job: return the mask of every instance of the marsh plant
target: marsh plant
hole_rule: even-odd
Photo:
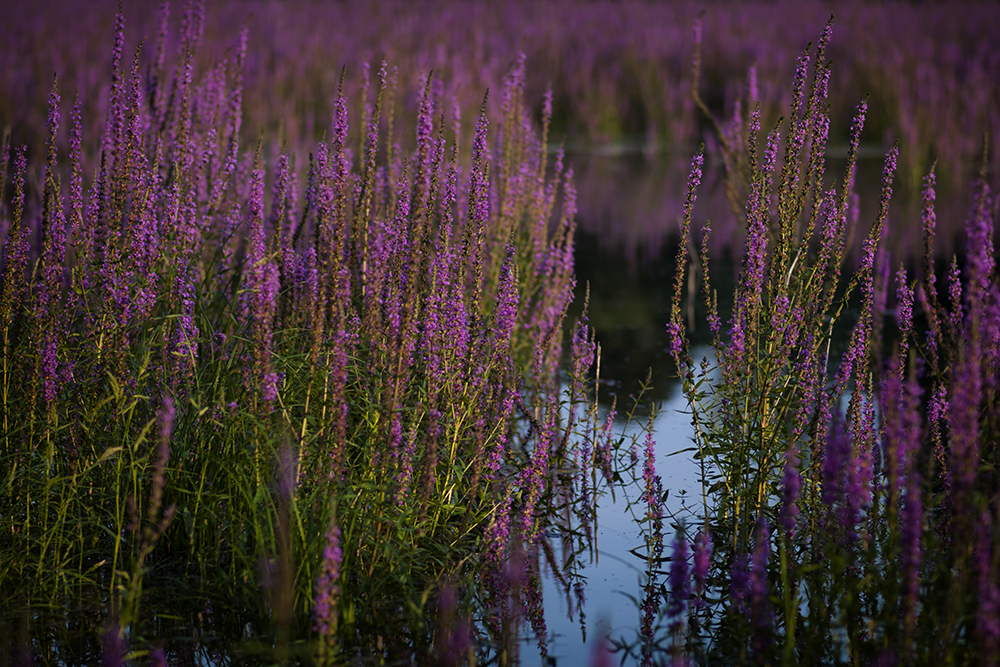
[[[870,105],[862,100],[850,124],[845,172],[828,174],[832,23],[798,59],[785,120],[771,121],[778,94],[761,99],[754,74],[723,122],[709,93],[702,99],[701,24],[696,27],[691,101],[672,127],[697,109],[710,129],[709,145],[691,161],[667,331],[692,418],[694,454],[702,466],[701,513],[668,516],[651,425],[630,442],[614,413],[597,409],[600,349],[585,317],[572,323],[576,197],[572,169],[547,143],[565,98],[596,100],[602,91],[529,97],[524,56],[505,69],[502,84],[473,108],[437,73],[411,77],[387,64],[336,73],[337,93],[324,102],[319,142],[305,129],[246,138],[245,73],[254,61],[246,27],[224,55],[206,55],[203,4],[190,2],[173,37],[165,2],[156,39],[127,53],[123,13],[116,18],[106,107],[77,94],[67,116],[61,80],[52,79],[42,146],[23,146],[6,133],[0,151],[0,551],[0,662],[177,662],[514,664],[526,639],[548,655],[540,581],[546,568],[586,630],[583,565],[594,554],[598,504],[606,490],[632,486],[645,566],[638,630],[613,645],[645,664],[997,664],[1000,654],[1000,543],[997,463],[1000,294],[992,244],[997,212],[985,149],[962,254],[947,262],[936,253],[935,167],[923,178],[923,262],[890,257],[886,240],[905,227],[889,213],[897,162],[917,169],[928,156],[888,151],[873,219],[861,215],[856,171]],[[710,224],[697,225],[697,196],[709,161],[717,160],[746,240],[730,311],[713,287]],[[689,326],[703,311],[712,352],[696,359]],[[582,105],[597,135],[608,113]],[[699,276],[704,306],[689,303]],[[838,327],[851,331],[845,346],[834,344]]]
[[[167,52],[168,4],[151,60],[141,43],[129,60],[119,13],[111,59],[112,81],[102,136],[87,138],[79,100],[65,121],[61,83],[51,82],[45,164],[28,165],[26,147],[3,145],[3,182],[10,185],[3,212],[0,402],[0,601],[5,649],[46,662],[149,660],[380,661],[401,656],[450,662],[514,662],[525,628],[545,654],[546,637],[539,576],[544,558],[567,592],[582,597],[573,554],[585,547],[598,475],[579,514],[574,467],[608,455],[586,377],[596,350],[586,323],[573,325],[567,400],[561,381],[565,312],[572,297],[575,197],[571,170],[546,150],[552,97],[546,97],[540,130],[524,109],[524,58],[514,63],[500,92],[500,127],[491,131],[484,98],[470,146],[463,145],[459,106],[444,98],[440,79],[429,73],[419,85],[414,137],[401,146],[397,73],[383,62],[376,72],[363,69],[360,100],[337,95],[326,136],[305,155],[279,150],[267,165],[265,137],[254,147],[241,143],[242,73],[248,48],[245,30],[224,60],[195,76],[204,9],[191,2],[183,16],[176,54]],[[562,534],[564,559],[556,562],[548,539]],[[362,128],[350,143],[349,122]],[[68,133],[68,155],[57,147]]]
[[[629,647],[647,664],[996,664],[1000,657],[1000,542],[997,464],[1000,295],[993,244],[997,205],[984,164],[965,228],[964,255],[945,263],[935,254],[935,170],[923,178],[924,261],[916,268],[891,258],[884,248],[885,237],[910,221],[892,220],[888,209],[898,157],[896,145],[886,152],[877,217],[860,220],[855,184],[858,149],[869,108],[865,100],[855,110],[846,171],[830,179],[825,170],[832,19],[817,44],[798,58],[787,117],[767,131],[756,106],[742,119],[744,134],[718,122],[729,179],[747,174],[729,190],[744,193],[746,238],[731,313],[720,313],[709,270],[708,221],[700,229],[702,252],[692,251],[694,205],[703,162],[701,153],[692,162],[668,331],[690,409],[695,455],[702,466],[703,514],[679,521],[671,552],[665,555],[663,513],[655,475],[647,475],[649,569],[640,635]],[[710,356],[694,359],[682,307],[690,261],[698,264],[712,344]],[[852,327],[846,348],[840,354],[832,344],[832,328],[845,321]],[[861,258],[853,269],[846,252],[854,235],[863,237]]]

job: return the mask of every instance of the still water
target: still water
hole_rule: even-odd
[[[669,291],[673,273],[671,254],[629,266],[614,250],[601,250],[594,235],[584,232],[578,240],[578,279],[581,285],[590,280],[590,320],[601,343],[601,421],[608,412],[611,398],[617,398],[616,436],[623,434],[626,448],[636,439],[641,449],[644,437],[642,428],[648,424],[652,411],[656,466],[667,496],[664,541],[668,550],[673,540],[672,520],[682,520],[690,524],[701,512],[700,466],[685,449],[692,446],[689,414],[668,350],[664,324],[669,316]],[[574,604],[572,619],[567,601],[552,576],[545,577],[544,592],[550,656],[559,664],[588,665],[604,635],[627,641],[635,641],[641,618],[636,600],[642,597],[645,562],[634,554],[643,552],[644,542],[632,512],[643,514],[645,507],[629,508],[629,500],[636,501],[640,490],[632,488],[603,496],[599,503],[595,558],[583,571],[586,581],[585,623],[587,636],[584,642],[579,614]],[[531,641],[522,652],[522,665],[535,664],[537,652]],[[634,411],[631,425],[623,417],[630,410],[648,375],[650,379]],[[696,346],[691,353],[698,357],[713,354],[708,346]]]
[[[630,551],[643,551],[643,539],[628,506],[628,498],[619,492],[613,502],[609,495],[602,498],[598,513],[596,560],[584,570],[586,580],[586,602],[584,608],[588,639],[584,642],[577,613],[570,620],[568,605],[558,586],[551,577],[546,577],[544,589],[547,628],[551,636],[550,655],[560,665],[588,665],[604,635],[634,642],[640,623],[640,612],[636,602],[642,595],[645,562]],[[670,516],[690,523],[693,514],[701,515],[701,494],[699,467],[689,453],[675,453],[690,446],[690,419],[684,412],[686,403],[682,395],[676,393],[662,404],[654,420],[656,468],[669,495],[665,507],[666,516],[664,542],[668,551],[673,541]],[[522,665],[534,664],[530,646],[522,654]],[[631,489],[633,502],[638,492]]]
[[[602,420],[616,400],[615,436],[623,435],[626,448],[636,439],[641,451],[645,427],[653,414],[656,468],[667,496],[665,506],[664,544],[668,551],[675,535],[670,525],[680,519],[691,525],[701,513],[700,466],[686,449],[692,446],[690,420],[668,347],[665,325],[669,317],[679,225],[686,187],[687,161],[650,160],[642,155],[572,155],[579,193],[578,230],[576,240],[577,295],[571,317],[577,317],[589,286],[588,319],[601,346],[600,397]],[[595,559],[582,570],[586,580],[586,601],[583,608],[586,641],[582,634],[579,610],[569,603],[551,574],[546,575],[543,588],[550,657],[556,665],[590,665],[605,636],[634,643],[638,634],[646,562],[635,554],[644,551],[644,541],[632,512],[643,514],[645,507],[629,508],[629,500],[636,503],[640,491],[634,487],[601,497],[598,508]],[[698,219],[731,220],[718,171],[707,169],[698,201]],[[722,224],[722,234],[716,234],[716,252],[726,253],[729,245],[739,242],[735,231]],[[523,665],[539,664],[534,639],[527,638],[520,656]],[[693,356],[711,355],[711,348],[697,344],[708,332],[688,332],[695,344]],[[731,271],[726,270],[713,279],[731,282]],[[631,410],[633,419],[630,425],[624,416]],[[614,664],[621,662],[621,654],[611,657]],[[730,292],[721,284],[720,294]]]

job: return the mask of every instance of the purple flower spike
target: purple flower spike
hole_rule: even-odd
[[[753,552],[749,576],[749,590],[751,607],[750,613],[754,630],[754,651],[759,654],[767,650],[771,643],[772,615],[771,603],[768,594],[769,590],[768,581],[768,563],[770,547],[770,530],[766,520],[762,518],[757,523],[756,539]]]
[[[962,284],[957,259],[958,258],[954,258],[948,275],[949,285],[949,295],[951,307],[951,312],[949,322],[951,333],[954,338],[961,336],[964,314],[962,303]]]
[[[975,197],[974,209],[966,225],[966,231],[969,260],[967,269],[968,275],[967,279],[968,291],[966,298],[970,317],[982,319],[984,304],[990,287],[992,283],[995,265],[993,242],[994,219],[991,213],[994,207],[988,184],[981,182]]]
[[[417,204],[418,210],[422,206],[430,188],[431,170],[432,165],[433,121],[435,99],[434,90],[434,80],[432,74],[432,80],[427,81],[420,96],[417,123],[417,162],[414,182],[418,196],[422,199]],[[383,61],[380,73],[380,81],[384,82],[386,65]]]
[[[199,329],[194,317],[194,287],[193,268],[188,265],[179,268],[174,283],[174,292],[179,303],[180,317],[172,339],[173,350],[176,354],[173,366],[175,381],[179,381],[190,376],[193,372],[198,356],[198,343]]]
[[[473,147],[473,165],[470,186],[470,212],[470,219],[473,225],[480,225],[485,223],[489,214],[489,204],[487,174],[487,133],[489,122],[485,112],[486,100],[484,99],[483,108],[476,125]]]
[[[14,163],[14,196],[11,204],[12,218],[12,225],[8,230],[5,242],[6,260],[3,267],[2,302],[0,316],[5,325],[9,325],[20,312],[25,285],[25,273],[30,249],[29,232],[23,220],[25,196],[26,146],[23,146],[15,152]]]
[[[860,135],[863,129],[867,112],[867,99],[863,99],[859,104],[854,118],[852,121],[850,146],[849,151],[849,166],[850,170],[845,178],[845,182],[844,193],[853,191],[854,182],[854,178],[856,171],[856,164],[852,158],[857,156],[860,142]]]
[[[685,216],[689,218],[697,197],[697,192],[703,175],[704,155],[703,151],[699,151],[692,159],[687,185],[687,193],[684,210]]]
[[[997,582],[998,573],[995,564],[998,560],[991,554],[997,543],[992,534],[996,529],[988,512],[984,512],[980,519],[974,551],[974,557],[978,588],[978,605],[976,611],[976,629],[980,642],[980,658],[983,665],[996,664],[1000,652],[1000,587]]]
[[[280,373],[265,373],[261,389],[261,396],[266,403],[273,403],[277,398],[278,390],[282,377]]]
[[[492,517],[491,522],[486,531],[486,543],[485,557],[498,567],[503,560],[508,550],[508,546],[510,539],[511,511],[511,496],[509,490],[501,506],[497,508]]]
[[[327,535],[327,543],[324,549],[322,568],[316,584],[316,600],[314,612],[315,616],[315,629],[325,641],[329,641],[336,630],[337,618],[340,589],[339,583],[342,558],[342,550],[340,544],[340,531],[336,524],[331,520]]]
[[[65,218],[56,173],[56,140],[60,119],[59,107],[60,99],[55,82],[49,98],[48,125],[49,129],[48,152],[44,190],[42,222],[43,232],[43,244],[41,260],[42,277],[35,295],[35,337],[39,361],[37,372],[42,385],[45,407],[52,408],[58,395],[60,380],[58,350],[64,334],[63,319],[60,314],[65,258]]]
[[[657,560],[661,557],[663,549],[662,529],[663,525],[663,507],[661,499],[661,481],[655,470],[655,442],[650,431],[646,437],[643,471],[644,489],[643,500],[647,506],[646,518],[650,523],[650,535],[648,539],[652,559]]]
[[[803,101],[805,85],[810,59],[808,52],[804,51],[798,57],[797,64],[793,80],[793,97],[792,104],[793,120],[797,120],[797,113],[801,106]]]
[[[501,272],[497,295],[498,301],[495,317],[494,338],[496,346],[505,352],[510,343],[510,338],[516,323],[519,299],[517,268],[515,260],[515,250],[512,244],[506,244],[506,258],[501,268]]]
[[[670,342],[670,349],[675,358],[679,356],[685,347],[685,342],[684,329],[680,322],[669,322],[666,326]]]
[[[924,289],[931,304],[937,304],[936,275],[934,268],[934,241],[936,229],[936,217],[935,206],[936,194],[935,190],[936,178],[933,168],[923,179],[922,201],[922,213],[921,217],[924,242]],[[937,344],[936,336],[940,335],[936,308],[926,308],[925,310],[931,318],[931,329],[928,333]]]
[[[947,422],[950,407],[947,396],[947,387],[939,386],[934,391],[929,402],[927,410],[927,419],[935,446],[935,457],[941,470],[940,475],[944,483],[946,490],[950,490],[952,481],[947,457],[945,452],[941,426],[943,422]]]
[[[789,540],[793,540],[796,533],[796,520],[799,510],[796,503],[801,486],[801,479],[798,468],[797,457],[791,453],[786,456],[782,485],[781,526]]]
[[[683,616],[687,607],[687,601],[691,596],[688,557],[688,545],[682,534],[679,531],[675,538],[669,574],[670,596],[666,611],[669,619],[671,629],[678,629],[683,623]]]
[[[888,209],[889,202],[892,192],[892,181],[897,167],[898,153],[898,145],[893,145],[885,156],[880,203],[879,222],[882,222]]]
[[[693,567],[692,574],[695,585],[695,593],[699,596],[695,601],[695,605],[700,608],[705,607],[705,601],[701,597],[706,590],[707,580],[710,568],[712,547],[709,533],[704,528],[697,533],[694,543],[693,556]]]
[[[264,404],[264,410],[268,410],[276,397],[277,378],[272,369],[271,352],[274,320],[280,283],[278,266],[269,259],[267,248],[267,235],[264,225],[264,209],[263,200],[264,170],[256,166],[252,173],[248,211],[250,234],[245,273],[246,289],[243,300],[244,316],[249,320],[253,345],[251,353],[253,362],[247,384],[259,387],[260,397]]]
[[[749,593],[748,560],[746,554],[740,554],[735,557],[730,573],[729,595],[731,603],[731,608],[734,613],[738,615],[746,615],[749,611],[747,604]]]
[[[690,169],[681,232],[681,240],[678,248],[677,265],[671,308],[671,316],[666,328],[671,337],[671,351],[678,368],[682,366],[681,354],[686,348],[686,342],[683,328],[680,303],[686,277],[687,246],[693,208],[697,198],[697,190],[701,182],[704,162],[704,146],[693,158]],[[700,21],[696,28],[696,32],[700,35]]]
[[[901,357],[905,360],[909,344],[909,336],[912,330],[913,314],[914,288],[907,283],[907,274],[902,265],[897,273],[897,286],[898,318],[900,334]]]

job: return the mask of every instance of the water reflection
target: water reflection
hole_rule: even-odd
[[[668,340],[665,326],[670,314],[678,239],[669,237],[646,261],[631,261],[619,251],[602,246],[600,237],[584,228],[578,232],[576,257],[577,283],[574,317],[579,315],[588,285],[590,290],[588,315],[601,347],[601,405],[607,408],[616,399],[619,411],[630,409],[641,393],[641,400],[636,406],[635,416],[648,418],[650,407],[675,398],[678,391],[675,365],[668,351]],[[730,315],[734,275],[731,262],[723,261],[711,265],[712,280],[718,291],[720,314],[725,322]],[[695,324],[687,334],[694,345],[708,345],[712,339],[707,326],[698,324],[705,321],[705,304],[699,295],[690,305],[693,309],[687,318]]]
[[[640,503],[634,507],[642,490],[634,488],[618,488],[614,496],[606,495],[600,501],[595,544],[595,561],[584,571],[587,581],[583,624],[586,628],[586,640],[582,634],[579,610],[574,607],[571,619],[569,606],[554,578],[546,577],[543,591],[546,602],[546,623],[553,640],[550,644],[550,655],[561,665],[587,665],[604,635],[628,641],[636,639],[640,621],[640,612],[637,600],[641,594],[646,563],[632,552],[641,552],[645,547],[635,519],[646,510]],[[659,402],[652,425],[656,440],[655,452],[656,466],[667,495],[665,541],[672,544],[674,524],[679,521],[691,526],[703,513],[700,468],[689,452],[683,451],[693,446],[686,398],[673,386],[669,396]],[[627,425],[620,420],[614,432],[623,436],[627,447],[635,438],[641,446],[646,419],[638,419]],[[697,357],[713,354],[709,346],[697,345],[690,351]],[[675,384],[665,376],[660,384],[668,388]],[[614,656],[613,663],[618,664],[621,656]]]
[[[596,237],[598,246],[610,255],[622,257],[631,268],[661,259],[663,249],[678,233],[683,210],[689,166],[696,147],[690,153],[674,156],[657,156],[653,159],[638,153],[616,156],[588,153],[572,154],[566,158],[572,164],[578,192],[579,222],[581,230]],[[742,243],[742,237],[736,228],[734,215],[725,195],[724,183],[711,155],[707,155],[702,185],[699,189],[696,221],[711,220],[715,226],[714,249],[718,251],[733,243]],[[578,257],[586,256],[588,250],[578,248]]]
[[[573,167],[578,193],[580,230],[596,237],[599,248],[625,260],[628,270],[659,260],[670,242],[678,233],[683,208],[689,164],[698,146],[690,146],[688,151],[672,155],[649,155],[639,151],[615,154],[581,148],[566,157]],[[741,256],[745,233],[725,193],[725,185],[718,156],[710,149],[705,156],[704,174],[695,206],[692,231],[697,240],[702,223],[710,220],[713,230],[710,248],[714,258],[731,264]],[[921,175],[898,175],[893,184],[886,243],[893,257],[909,262],[923,252],[921,189]],[[936,188],[937,239],[936,248],[939,256],[948,257],[956,248],[954,241],[963,229],[974,190],[973,178],[958,182],[939,176]],[[855,251],[878,213],[884,157],[890,146],[862,145],[854,185],[858,196],[860,232],[854,238]],[[846,144],[828,148],[823,190],[840,187],[846,166]],[[586,260],[589,251],[581,248],[577,258]]]

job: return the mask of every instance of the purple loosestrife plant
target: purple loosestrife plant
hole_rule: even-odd
[[[692,213],[697,197],[697,190],[701,182],[704,162],[704,153],[702,149],[692,160],[688,180],[687,193],[681,230],[681,240],[678,251],[677,270],[672,300],[670,321],[667,325],[667,330],[670,336],[670,350],[678,367],[682,367],[682,360],[686,354],[687,343],[681,316],[681,298],[684,282],[684,268],[687,257],[687,240],[690,228]],[[695,34],[700,36],[700,23]]]
[[[25,194],[25,178],[27,167],[27,146],[22,146],[14,154],[14,174],[13,185],[14,193],[10,209],[12,219],[7,231],[4,248],[3,279],[3,300],[2,305],[5,330],[9,328],[16,316],[15,309],[19,310],[25,288],[25,274],[30,248],[29,229],[24,218]],[[5,339],[10,335],[5,332]]]
[[[82,143],[82,106],[78,90],[77,95],[71,114],[72,123],[70,131],[70,152],[71,172],[69,189],[70,193],[70,208],[69,225],[78,267],[74,274],[74,282],[78,282],[83,278],[81,274],[91,260],[92,236],[93,230],[86,228],[83,190]]]
[[[332,103],[330,138],[297,154],[294,140],[279,149],[265,129],[258,153],[246,151],[244,85],[260,61],[243,30],[221,63],[204,47],[204,5],[191,2],[178,37],[169,37],[169,6],[163,6],[159,44],[148,69],[139,50],[130,70],[122,63],[127,34],[122,14],[114,24],[110,87],[102,136],[92,135],[86,87],[72,115],[68,160],[57,160],[58,101],[53,100],[46,170],[30,169],[24,148],[13,153],[13,199],[2,249],[3,411],[2,458],[12,469],[0,499],[16,509],[2,520],[13,570],[0,577],[0,607],[30,599],[113,600],[136,651],[150,634],[145,606],[173,573],[195,571],[207,594],[239,599],[249,627],[264,628],[278,662],[290,644],[316,646],[320,662],[333,661],[333,645],[355,653],[417,656],[428,621],[422,595],[444,582],[480,569],[496,574],[518,569],[517,579],[484,576],[469,598],[504,611],[506,622],[530,622],[545,652],[540,573],[552,532],[575,536],[580,519],[555,513],[555,507],[574,507],[575,480],[563,474],[580,452],[561,403],[559,376],[566,309],[574,293],[575,182],[560,153],[551,165],[546,144],[555,96],[546,95],[540,133],[526,108],[523,63],[510,75],[496,143],[483,104],[468,157],[454,147],[452,165],[438,113],[450,89],[432,77],[419,92],[414,152],[394,131],[388,69],[382,66],[373,105],[348,127],[348,83]],[[599,424],[596,402],[571,422],[588,436],[595,469],[610,483],[615,475],[613,414]],[[589,329],[582,325],[573,346],[576,374],[586,377],[596,354]],[[243,602],[256,597],[276,553],[283,579],[267,607]],[[575,562],[559,567],[565,589],[578,591]],[[522,630],[509,624],[489,638],[499,645]],[[27,599],[10,582],[33,581]],[[303,167],[305,192],[297,193],[296,164]],[[589,378],[573,401],[589,402]],[[67,202],[59,189],[62,174],[69,174]],[[39,194],[30,176],[45,173]],[[550,530],[556,520],[570,523],[566,531]],[[163,655],[179,655],[168,639]],[[229,622],[209,609],[210,622]]]
[[[769,596],[768,567],[770,548],[770,529],[765,518],[757,522],[755,541],[749,571],[749,598],[751,624],[753,628],[753,651],[756,656],[762,657],[768,652],[773,640],[773,612]]]
[[[655,443],[650,429],[645,440],[643,462],[643,490],[642,500],[646,509],[645,520],[647,532],[646,539],[650,562],[658,562],[662,556],[663,550],[663,521],[662,486],[660,476],[656,473],[655,460]]]
[[[510,338],[516,326],[519,301],[517,267],[515,260],[515,248],[510,244],[506,244],[506,257],[500,269],[500,277],[498,285],[498,301],[494,315],[494,323],[491,338],[491,346],[498,358],[505,357],[510,345]],[[575,363],[581,368],[589,368],[592,362],[592,355],[588,359],[585,353],[579,352],[580,359]]]
[[[724,340],[710,317],[719,378],[709,381],[708,368],[696,377],[691,362],[677,359],[693,415],[699,457],[714,483],[706,486],[705,503],[712,532],[726,535],[723,563],[750,550],[758,519],[779,527],[789,540],[777,545],[783,559],[767,569],[783,568],[776,596],[784,601],[783,611],[793,615],[801,602],[795,560],[800,548],[797,538],[804,512],[813,513],[819,494],[837,496],[837,513],[859,514],[871,467],[863,451],[856,459],[847,433],[842,453],[826,460],[838,470],[832,487],[808,479],[823,469],[823,448],[828,439],[823,415],[830,409],[828,379],[830,330],[844,310],[841,264],[852,229],[854,170],[866,108],[860,105],[851,133],[847,169],[841,189],[823,190],[824,151],[830,129],[826,104],[830,73],[826,52],[832,33],[829,23],[819,43],[814,66],[808,50],[800,56],[794,76],[791,115],[776,201],[771,192],[778,159],[780,124],[770,132],[758,160],[759,110],[750,112],[746,145],[747,171],[742,184],[727,186],[728,192],[745,192],[746,239],[728,339]],[[872,429],[875,409],[870,400],[858,406],[859,429]],[[683,238],[675,289],[675,302],[679,302],[687,249]],[[717,301],[709,296],[707,251],[699,263],[706,268],[706,303],[711,314]],[[855,356],[866,354],[865,329],[859,332]],[[672,309],[671,326],[678,330],[680,307]],[[853,378],[854,363],[846,363],[845,378]],[[728,180],[737,178],[738,170],[727,165]],[[843,494],[848,485],[856,488],[853,497]],[[752,630],[735,624],[737,634]],[[737,155],[730,136],[728,150]],[[788,618],[791,634],[796,619]]]
[[[757,318],[761,305],[761,297],[765,279],[768,236],[768,224],[771,182],[771,177],[775,164],[779,134],[776,129],[769,135],[759,176],[754,179],[746,206],[748,231],[732,325],[730,359],[736,366],[746,362],[742,359],[745,353],[754,354],[755,343],[748,349],[747,338],[754,334],[751,323]],[[759,113],[755,112],[751,119],[750,142],[755,144],[760,125]]]
[[[700,370],[686,356],[680,305],[688,276],[686,228],[683,224],[668,339],[691,409],[698,454],[706,469],[706,529],[717,536],[708,569],[731,594],[719,603],[723,615],[705,614],[714,659],[738,662],[771,660],[775,644],[784,643],[784,660],[837,661],[837,650],[857,661],[895,654],[904,662],[938,649],[960,661],[971,644],[963,639],[962,648],[922,643],[920,627],[937,628],[950,638],[969,617],[974,561],[969,536],[988,484],[983,475],[996,449],[983,444],[993,429],[995,372],[996,271],[990,229],[993,204],[986,188],[981,188],[970,221],[968,263],[952,262],[946,297],[937,293],[933,242],[936,226],[934,172],[924,180],[922,221],[926,240],[924,276],[914,276],[901,267],[895,275],[896,328],[881,331],[892,275],[886,248],[889,207],[900,150],[895,145],[885,154],[878,210],[868,230],[857,230],[862,210],[855,183],[869,101],[858,104],[849,134],[846,171],[835,188],[824,185],[826,143],[830,136],[828,94],[833,83],[827,52],[832,45],[829,25],[820,41],[814,66],[803,53],[794,74],[791,113],[777,199],[765,194],[776,167],[777,127],[757,160],[758,111],[748,115],[747,171],[741,176],[732,123],[719,131],[727,179],[743,179],[727,189],[745,193],[746,240],[728,341],[709,319],[716,358]],[[846,318],[856,316],[845,351],[838,353],[833,332]],[[848,254],[856,234],[861,237],[859,265],[852,267]],[[708,312],[719,302],[710,293],[706,269],[704,285]],[[771,560],[769,526],[781,531]],[[898,334],[898,345],[886,348],[884,340]],[[925,318],[914,314],[914,302],[923,306]],[[948,601],[938,615],[933,601]],[[920,416],[926,400],[927,424]]]
[[[951,474],[946,455],[944,439],[941,426],[946,423],[950,410],[950,404],[948,400],[946,386],[940,385],[933,392],[927,405],[927,419],[933,444],[936,463],[940,470],[939,474],[946,491],[951,489]]]
[[[660,476],[656,473],[655,460],[655,442],[650,428],[646,435],[644,446],[642,484],[642,501],[645,508],[645,515],[641,522],[646,548],[646,581],[640,613],[640,636],[642,660],[643,664],[652,664],[654,641],[654,626],[659,615],[662,594],[656,576],[664,552],[663,535],[663,515],[662,486]],[[685,548],[684,558],[686,559],[686,545],[682,547],[676,546],[683,541],[683,536],[678,536],[675,544],[674,557],[678,556],[678,549]],[[669,614],[675,621],[682,613],[684,608],[680,608]],[[639,456],[637,451],[633,450],[633,459],[638,460]],[[672,593],[681,594],[681,589],[672,589]],[[671,604],[676,600],[671,596]],[[671,584],[676,583],[671,579]]]
[[[901,266],[896,276],[897,288],[896,296],[897,300],[897,314],[899,326],[900,357],[905,361],[907,358],[913,326],[914,286],[907,284],[907,273]],[[899,370],[902,374],[902,365]]]
[[[669,574],[670,591],[666,611],[671,630],[678,638],[684,622],[684,618],[691,595],[691,588],[690,571],[688,561],[688,545],[685,537],[679,532],[675,539],[671,556],[671,564]]]
[[[319,660],[321,664],[332,662],[336,655],[336,633],[339,614],[340,585],[341,567],[343,559],[341,544],[340,531],[336,524],[331,520],[322,557],[321,570],[315,586],[315,629],[320,637]]]
[[[45,412],[51,412],[54,407],[60,378],[59,348],[64,337],[64,318],[62,314],[64,273],[65,269],[65,220],[61,195],[56,174],[57,164],[56,138],[60,119],[59,107],[60,97],[57,91],[57,82],[54,80],[52,93],[49,98],[49,115],[48,122],[50,133],[43,199],[42,225],[43,229],[43,247],[41,257],[41,279],[34,294],[34,321],[36,328],[34,333],[38,358],[37,380],[40,385]]]
[[[248,252],[245,269],[247,276],[248,293],[244,297],[244,315],[249,325],[252,367],[251,375],[247,377],[248,386],[255,386],[262,410],[268,411],[275,401],[277,393],[276,381],[278,377],[273,371],[272,352],[273,327],[276,311],[279,285],[278,268],[271,260],[263,217],[263,197],[264,177],[263,168],[254,168],[251,183],[251,193],[248,208],[249,227]]]

